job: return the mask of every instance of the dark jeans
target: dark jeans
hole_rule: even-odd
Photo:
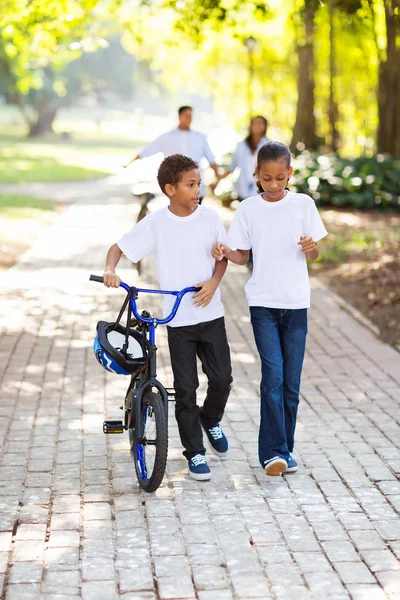
[[[175,413],[182,445],[186,448],[183,453],[188,460],[198,453],[205,454],[205,449],[203,443],[200,417],[205,427],[214,427],[222,418],[232,383],[230,352],[226,334],[224,317],[212,321],[189,326],[177,327],[167,327],[172,370],[174,377],[175,399]],[[196,401],[196,391],[199,385],[197,369],[197,355],[201,362],[203,371],[208,378],[208,386],[207,393],[202,409],[198,407]]]
[[[250,307],[251,321],[258,350],[261,360],[262,372],[261,389],[261,415],[258,446],[260,463],[263,467],[266,461],[276,456],[280,456],[287,459],[294,446],[294,436],[299,399],[301,372],[304,358],[307,329],[307,309],[278,309],[259,307]]]

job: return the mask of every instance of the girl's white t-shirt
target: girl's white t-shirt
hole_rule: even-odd
[[[210,279],[213,275],[215,268],[215,261],[210,254],[214,243],[220,240],[227,242],[226,232],[218,213],[206,207],[198,206],[191,215],[184,217],[175,216],[167,207],[148,215],[116,243],[122,252],[134,263],[139,261],[146,255],[153,252],[156,256],[159,283],[162,290],[178,291]],[[174,327],[192,325],[217,319],[224,315],[224,310],[220,295],[219,287],[208,306],[198,308],[193,305],[192,293],[188,293],[183,297],[176,316],[168,325]],[[166,295],[163,298],[163,313],[164,319],[171,312],[176,296]]]
[[[236,212],[229,231],[229,245],[233,248],[244,250],[253,249],[253,273],[245,287],[245,291],[249,306],[260,306],[270,308],[293,309],[309,308],[310,304],[310,288],[306,258],[298,243],[302,235],[311,236],[315,242],[328,235],[312,197],[304,194],[288,192],[281,201],[272,202],[266,201],[259,195],[248,198],[239,205]]]

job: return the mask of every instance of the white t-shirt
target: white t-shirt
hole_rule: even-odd
[[[205,158],[209,164],[214,164],[215,160],[214,156],[210,148],[205,135],[192,129],[184,130],[176,128],[163,134],[144,148],[139,154],[140,158],[144,158],[152,156],[160,151],[164,156],[164,158],[174,154],[182,154],[196,161],[200,165],[202,159]],[[202,196],[204,193],[204,187],[202,184]]]
[[[184,217],[175,216],[167,207],[148,215],[120,239],[117,243],[122,252],[133,262],[138,262],[144,256],[152,252],[156,255],[159,282],[161,290],[178,291],[210,279],[214,274],[215,262],[211,255],[212,246],[216,241],[228,239],[222,222],[216,211],[199,205],[191,215]],[[192,325],[217,319],[225,314],[218,287],[208,307],[198,307],[193,306],[192,293],[185,293],[175,318],[168,324],[174,327]],[[163,312],[164,318],[170,314],[176,296],[164,295]]]
[[[305,194],[288,192],[281,201],[272,202],[266,201],[259,195],[244,200],[238,207],[229,232],[229,243],[231,247],[243,250],[253,249],[253,275],[244,287],[249,306],[260,306],[270,308],[293,309],[308,308],[310,304],[310,290],[306,258],[298,244],[301,235],[311,236],[315,242],[325,237],[327,233],[313,199]]]
[[[238,195],[242,200],[252,195],[257,194],[257,188],[256,181],[254,174],[257,162],[257,155],[260,148],[270,140],[264,136],[261,139],[256,149],[253,154],[245,139],[238,143],[235,153],[232,158],[232,162],[229,168],[232,173],[237,167],[241,170],[238,178],[235,182],[235,189]]]

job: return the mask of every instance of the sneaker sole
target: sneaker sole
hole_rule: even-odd
[[[278,460],[273,463],[265,467],[265,471],[268,476],[279,476],[286,471],[287,471],[287,463],[283,460]]]
[[[298,471],[299,467],[299,466],[295,467],[288,467],[284,473],[293,473]]]
[[[211,473],[198,474],[192,473],[190,470],[189,473],[189,477],[197,481],[207,481],[211,479]]]

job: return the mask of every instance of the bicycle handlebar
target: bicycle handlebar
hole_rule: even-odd
[[[91,274],[89,278],[90,281],[94,281],[100,283],[104,283],[104,278],[103,276],[99,276]]]
[[[171,321],[175,316],[183,297],[186,293],[198,291],[201,288],[191,287],[187,287],[180,291],[155,290],[132,287],[121,281],[120,285],[128,294],[131,289],[137,292],[144,293],[148,293],[168,295],[174,295],[176,298],[171,313],[165,318],[161,319],[154,317],[149,318],[141,316],[137,311],[136,300],[132,295],[130,299],[132,311],[136,319],[144,323],[153,324],[165,324]],[[90,275],[89,280],[104,284],[104,276]]]

